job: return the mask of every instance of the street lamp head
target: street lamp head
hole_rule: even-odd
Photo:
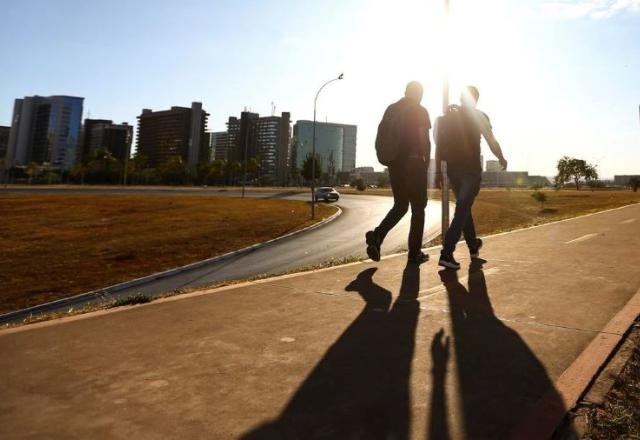
[[[338,78],[340,80],[344,79],[344,73],[341,73]]]

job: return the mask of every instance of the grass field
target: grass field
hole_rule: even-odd
[[[0,211],[3,217],[0,226],[0,313],[34,305],[113,284],[204,259],[276,237],[311,224],[308,205],[297,201],[179,196],[137,195],[34,195],[5,193],[0,195]],[[319,204],[318,218],[327,217],[335,212],[335,207]]]
[[[549,200],[544,204],[544,209],[531,198],[532,190],[526,190],[482,189],[474,204],[473,214],[478,234],[483,235],[509,230],[577,216],[617,207],[640,202],[640,193],[634,193],[630,191],[613,191],[607,190],[595,191],[583,190],[579,191],[571,190],[563,190],[557,191],[551,190],[543,191]]]

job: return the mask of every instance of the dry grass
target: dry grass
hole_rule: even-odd
[[[484,235],[548,222],[604,210],[640,202],[640,193],[634,193],[630,191],[610,191],[566,190],[556,191],[550,190],[542,191],[547,195],[548,201],[542,211],[540,205],[531,198],[532,190],[498,190],[482,189],[474,204],[473,211],[474,220],[479,234]]]
[[[208,258],[285,234],[310,224],[308,204],[299,201],[153,195],[34,195],[5,193],[0,195],[0,210],[2,217],[0,224],[0,313],[34,305],[109,285]],[[336,211],[334,207],[320,204],[318,208],[319,218],[328,217]]]
[[[612,388],[606,396],[603,406],[590,408],[587,412],[587,431],[582,438],[594,440],[621,439],[640,439],[640,331],[636,331],[629,335],[635,346],[633,353]]]

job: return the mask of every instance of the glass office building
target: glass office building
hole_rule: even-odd
[[[343,159],[344,129],[336,124],[331,124],[316,122],[316,143],[315,147],[316,153],[320,160],[322,173],[332,174],[331,169],[336,173],[342,171],[343,167]],[[297,121],[295,125],[293,134],[297,144],[296,167],[301,170],[304,161],[308,154],[311,154],[313,145],[313,121]]]
[[[60,169],[69,170],[75,165],[79,156],[80,138],[84,97],[54,96],[46,97],[34,96],[15,100],[14,110],[7,154],[7,159],[11,164],[24,165],[33,162],[40,164],[47,163]]]

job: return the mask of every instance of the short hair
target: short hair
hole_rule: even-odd
[[[423,88],[421,84],[417,81],[412,81],[407,84],[405,92],[405,97],[413,96],[418,95],[422,96],[423,92]]]
[[[478,101],[480,94],[478,88],[472,85],[468,85],[467,87],[466,85],[466,91],[469,95],[473,97],[476,102]]]

